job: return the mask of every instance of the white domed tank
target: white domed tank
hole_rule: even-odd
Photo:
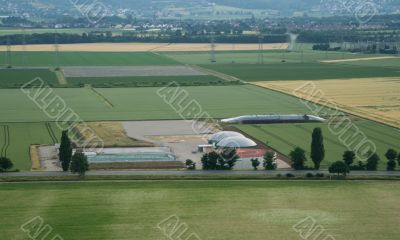
[[[256,147],[257,145],[257,143],[256,143],[252,140],[243,136],[235,136],[231,137],[225,138],[216,144],[217,147],[222,148],[247,148]]]
[[[212,144],[216,144],[222,140],[226,138],[233,137],[245,137],[240,133],[232,131],[222,131],[217,133],[216,133],[210,136],[208,140],[209,143]]]

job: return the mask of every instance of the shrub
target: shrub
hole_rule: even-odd
[[[296,176],[291,173],[287,173],[285,176],[288,178],[293,178]]]
[[[315,176],[318,178],[323,178],[325,175],[322,173],[317,173]]]
[[[185,163],[187,169],[190,170],[195,170],[196,168],[196,163],[191,160],[192,159],[187,159]]]
[[[10,159],[9,159],[5,157],[0,157],[0,171],[6,171],[10,170],[13,166],[13,164]]]
[[[332,163],[333,164],[329,167],[329,171],[330,173],[334,173],[338,175],[343,174],[341,175],[346,176],[350,171],[349,166],[343,161],[339,161]]]
[[[311,173],[307,173],[305,176],[308,178],[313,178],[315,176]]]

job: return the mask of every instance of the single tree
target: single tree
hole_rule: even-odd
[[[78,173],[81,177],[85,176],[86,171],[90,170],[89,169],[89,166],[87,158],[82,152],[78,151],[73,155],[70,168],[72,173]]]
[[[266,171],[267,170],[276,170],[277,167],[275,159],[275,153],[271,152],[267,152],[264,156],[264,160],[263,165]]]
[[[338,177],[341,173],[344,176],[346,176],[350,171],[349,167],[345,162],[341,161],[336,161],[338,162],[334,162],[329,168],[329,172],[331,173],[338,174]]]
[[[393,149],[389,149],[385,154],[385,156],[387,159],[388,160],[387,165],[387,170],[390,171],[394,171],[396,167],[396,159],[398,155],[398,153]]]
[[[390,149],[385,153],[385,157],[389,160],[391,160],[395,161],[397,157],[397,153],[398,154],[394,149]]]
[[[68,136],[68,130],[67,132],[66,130],[62,132],[61,142],[59,152],[59,159],[61,162],[62,167],[63,171],[68,171],[68,169],[69,169],[72,156],[72,145],[70,140]]]
[[[223,158],[227,166],[227,169],[231,170],[232,169],[233,169],[236,163],[239,159],[240,158],[237,154],[237,153],[236,149],[225,149],[220,155],[221,158]]]
[[[185,162],[186,168],[189,170],[195,170],[196,168],[196,163],[191,160],[192,159],[187,159]]]
[[[323,160],[325,157],[325,150],[323,140],[323,136],[321,128],[315,128],[312,134],[311,152],[310,156],[314,164],[315,169],[318,170],[320,169],[320,165]]]
[[[376,171],[378,166],[378,162],[380,161],[380,157],[375,153],[371,154],[367,154],[371,156],[367,159],[366,168],[366,170],[371,171]]]
[[[400,166],[400,151],[397,158],[397,160]]]
[[[296,170],[300,170],[304,169],[304,165],[307,160],[305,152],[306,151],[299,147],[297,147],[292,151],[291,151],[289,155],[292,161],[292,167]]]
[[[6,171],[10,170],[13,166],[13,165],[12,161],[8,158],[4,157],[0,157],[0,171]]]
[[[388,160],[387,165],[387,171],[394,171],[396,168],[396,161],[394,160]]]
[[[258,170],[259,164],[260,166],[260,161],[256,158],[254,158],[250,160],[252,164],[252,167],[255,169],[253,170]]]
[[[207,153],[203,155],[201,159],[203,170],[216,170],[217,168],[217,163],[220,156],[219,155],[219,154],[214,151],[213,152]]]
[[[356,156],[354,152],[352,151],[345,151],[343,155],[343,161],[349,166],[351,166],[354,162]]]

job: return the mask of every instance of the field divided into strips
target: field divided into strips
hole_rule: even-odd
[[[61,132],[55,123],[48,123],[42,122],[38,123],[0,123],[0,146],[3,156],[6,148],[6,156],[13,160],[14,168],[17,169],[28,171],[31,169],[31,165],[29,153],[29,149],[30,145],[35,144],[53,144],[58,142],[61,136]],[[6,130],[4,126],[7,126]]]
[[[298,230],[316,229],[311,239],[322,239],[329,235],[338,240],[355,240],[398,239],[398,229],[394,227],[400,222],[399,211],[400,181],[182,181],[121,181],[123,182],[25,183],[1,184],[0,188],[2,215],[0,219],[0,231],[4,239],[28,239],[27,235],[20,228],[22,224],[37,216],[41,216],[44,222],[52,227],[54,234],[59,234],[64,239],[75,239],[78,235],[80,240],[133,239],[141,240],[156,239],[170,239],[156,226],[162,221],[174,215],[179,218],[179,223],[188,225],[187,234],[194,233],[201,239],[259,240],[272,239],[302,239],[301,235],[293,230],[293,226],[307,218],[315,219],[316,223],[307,220]],[[174,226],[175,221],[171,220],[168,230]]]
[[[329,130],[328,124],[320,123],[305,123],[303,124],[284,124],[262,125],[236,125],[234,126],[270,146],[281,153],[288,155],[293,148],[298,146],[307,151],[308,163],[309,166],[313,166],[310,157],[311,136],[314,128],[319,127],[323,130],[326,152],[325,160],[322,162],[321,167],[326,169],[331,163],[342,159],[342,153],[348,149],[340,138]],[[377,124],[377,123],[365,120],[354,120],[353,123],[376,145],[378,154],[381,158],[380,167],[382,170],[386,170],[386,159],[384,155],[389,148],[398,149],[400,142],[400,132],[393,128]],[[355,134],[355,130],[351,128],[344,136],[350,139]]]
[[[316,63],[278,63],[274,64],[227,64],[205,65],[201,66],[207,68],[217,71],[239,78],[245,81],[262,81],[285,80],[310,80],[333,79],[365,78],[384,77],[397,77],[400,73],[400,66],[395,68],[364,66],[360,66],[344,64]]]
[[[55,67],[56,65],[63,66],[135,66],[158,65],[176,65],[180,63],[164,56],[149,52],[71,52],[61,52],[58,53],[58,61],[55,52],[12,52],[11,57],[11,66],[46,66]],[[0,65],[6,65],[6,56],[7,52],[0,52]]]

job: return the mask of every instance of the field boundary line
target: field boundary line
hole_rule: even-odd
[[[58,143],[57,139],[51,126],[49,122],[46,122],[45,125],[47,130],[49,134],[51,139],[52,139],[53,144],[54,144]]]
[[[336,108],[340,111],[360,118],[366,120],[374,122],[393,128],[400,131],[400,127],[396,125],[398,124],[392,122],[391,119],[380,118],[377,116],[370,116],[370,115],[366,113],[365,112],[363,116],[363,111],[357,112],[352,111],[352,110],[347,107],[343,107],[342,103],[335,106],[335,108]],[[317,104],[321,106],[321,102],[315,102],[305,98],[296,96],[289,93],[284,90],[277,87],[276,87],[257,85],[257,82],[250,82],[251,85],[257,86],[266,89],[281,93],[292,97]],[[325,106],[332,109],[333,107],[332,105],[327,102],[324,102]]]
[[[3,127],[4,135],[4,144],[1,150],[1,157],[7,157],[7,151],[10,144],[10,139],[9,126],[7,125],[0,125]]]
[[[212,70],[198,66],[199,65],[186,65],[188,66],[199,71],[204,73],[208,75],[211,75],[224,80],[227,81],[238,81],[243,83],[247,83],[246,82],[236,77],[226,74]]]
[[[101,98],[105,103],[108,107],[113,108],[114,108],[114,106],[106,97],[96,90],[90,85],[86,85],[86,89],[87,88],[97,96]]]

